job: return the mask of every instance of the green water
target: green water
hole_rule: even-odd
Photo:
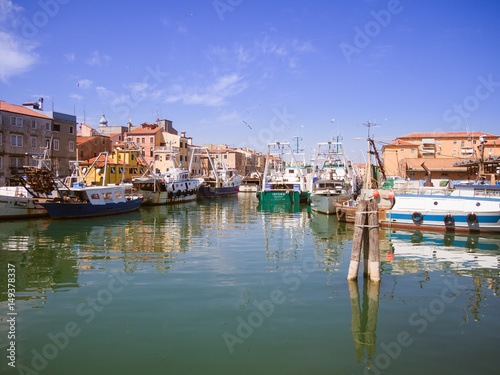
[[[2,352],[0,370],[2,374],[376,374],[498,374],[500,315],[499,281],[500,237],[456,235],[381,230],[382,281],[379,287],[365,283],[349,284],[346,279],[351,249],[353,229],[352,224],[338,223],[335,218],[309,212],[304,206],[260,207],[254,193],[237,197],[197,202],[176,206],[143,208],[133,213],[103,218],[57,221],[47,219],[0,223],[0,340]],[[8,365],[9,339],[8,264],[14,265],[16,282],[15,369]]]

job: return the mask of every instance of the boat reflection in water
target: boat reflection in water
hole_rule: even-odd
[[[463,276],[500,277],[500,236],[493,235],[442,233],[399,230],[386,232],[387,239],[393,251],[386,254],[386,270],[394,274],[412,273],[416,270],[445,270]]]

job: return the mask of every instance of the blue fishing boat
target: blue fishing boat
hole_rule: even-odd
[[[55,218],[76,218],[107,215],[123,213],[138,209],[143,200],[142,196],[135,196],[126,194],[127,187],[123,185],[97,186],[86,187],[81,184],[75,184],[75,187],[63,190],[59,190],[60,196],[56,198],[48,199],[37,199],[38,203],[47,211],[50,217]]]

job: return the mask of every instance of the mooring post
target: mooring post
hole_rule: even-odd
[[[370,279],[375,282],[380,282],[380,262],[379,239],[379,230],[378,209],[378,205],[375,199],[371,199],[368,205],[368,212],[369,210],[368,219],[369,243],[369,254],[368,259],[364,259],[365,263],[368,263],[368,272]]]
[[[363,231],[365,227],[365,222],[367,207],[367,202],[364,200],[360,200],[357,206],[353,239],[351,258],[347,279],[350,280],[356,280],[358,276],[359,265],[360,263],[361,249],[363,241]]]

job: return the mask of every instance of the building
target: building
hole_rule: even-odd
[[[155,124],[143,123],[140,128],[137,128],[131,131],[126,133],[126,138],[128,142],[133,142],[137,148],[141,153],[148,164],[150,166],[155,159],[155,149],[161,146],[163,142],[162,132],[162,128]]]
[[[24,166],[32,166],[37,164],[32,157],[33,154],[42,154],[47,146],[51,146],[49,154],[52,170],[56,176],[65,176],[70,174],[70,160],[75,160],[76,152],[76,117],[57,112],[51,112],[45,113],[41,112],[43,101],[36,103],[26,103],[40,110],[34,110],[23,106],[15,105],[0,101],[0,182],[4,184],[15,185],[19,184],[19,176],[24,173]]]
[[[457,167],[456,164],[462,160],[470,159],[477,156],[478,148],[480,144],[480,136],[485,138],[485,155],[490,156],[500,155],[500,141],[499,136],[481,132],[414,132],[403,136],[397,137],[395,141],[383,147],[383,164],[386,175],[412,179],[427,179],[426,168],[430,170],[432,178],[441,179],[461,179],[472,178],[467,173],[467,169],[463,167]]]
[[[90,184],[99,185],[103,185],[103,178],[105,184],[114,184],[131,181],[134,177],[139,177],[148,169],[137,156],[137,152],[118,147],[108,156],[104,154],[86,161],[79,164],[80,173],[82,176],[86,174],[85,183]]]
[[[77,160],[85,161],[98,156],[102,152],[112,152],[112,142],[109,136],[101,135],[94,135],[96,136],[77,137]]]

